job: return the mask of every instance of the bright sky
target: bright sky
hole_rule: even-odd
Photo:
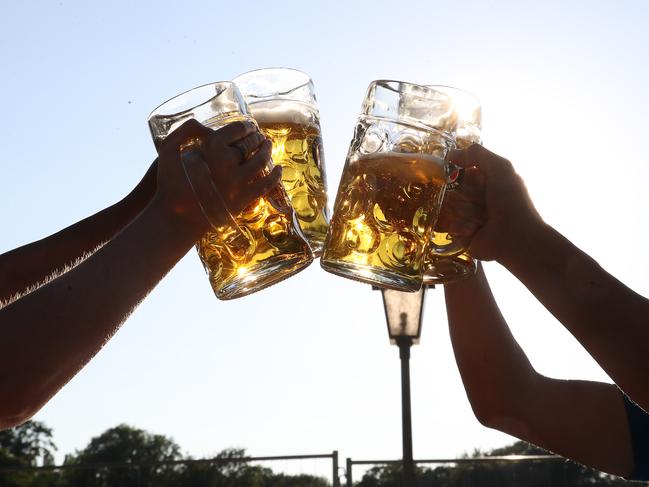
[[[3,2],[0,17],[1,101],[0,138],[3,142],[0,252],[42,238],[121,199],[139,180],[155,155],[146,123],[148,113],[161,102],[186,89],[260,67],[287,66],[307,71],[314,81],[321,113],[330,196],[333,200],[364,91],[371,80],[383,78],[459,86],[482,100],[485,146],[511,159],[527,183],[542,216],[639,294],[649,295],[649,255],[646,136],[649,131],[649,39],[646,29],[649,5],[642,1],[387,2],[220,2],[91,2],[63,0],[48,2]],[[192,250],[151,294],[98,356],[35,417],[53,427],[61,455],[85,446],[90,438],[121,422],[173,437],[187,453],[203,458],[231,446],[242,446],[255,456],[340,451],[342,458],[399,458],[401,454],[400,389],[398,351],[388,341],[380,294],[363,285],[322,272],[317,263],[296,277],[243,299],[223,303],[214,297],[196,253]],[[411,367],[415,458],[447,457],[509,443],[511,438],[480,426],[471,413],[452,354],[441,287],[428,294],[421,344],[413,349]],[[553,377],[607,380],[605,374],[560,325],[498,264],[487,267],[497,299],[516,336],[538,370]]]

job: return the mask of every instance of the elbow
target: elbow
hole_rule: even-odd
[[[474,414],[479,423],[486,427],[520,438],[526,436],[528,428],[526,422],[529,415],[530,404],[534,399],[532,381],[533,377],[528,376],[526,380],[511,382],[484,390],[479,394],[467,394]]]
[[[34,415],[6,415],[0,412],[0,431],[13,428],[19,426],[28,421]]]
[[[514,407],[500,407],[496,408],[488,407],[472,407],[476,418],[480,424],[488,428],[497,430],[510,435],[520,438],[526,436],[525,432],[527,429],[525,423],[522,418],[523,417]]]
[[[0,406],[0,430],[12,428],[20,425],[28,421],[37,413],[41,406],[36,406],[31,402],[14,394],[12,395],[6,395],[3,397],[12,397],[12,400],[4,401]]]
[[[486,427],[494,429],[500,429],[498,426],[502,423],[504,418],[510,418],[514,416],[515,412],[507,400],[502,398],[500,395],[495,394],[488,397],[482,397],[478,398],[469,396],[470,404],[475,417],[480,424]]]

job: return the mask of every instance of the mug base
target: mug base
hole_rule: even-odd
[[[476,273],[477,265],[476,261],[464,253],[463,255],[453,257],[441,257],[436,259],[432,266],[425,271],[423,279],[424,285],[445,284],[454,282],[471,277]]]
[[[279,255],[274,258],[268,259],[261,264],[251,269],[244,275],[231,279],[227,284],[218,283],[218,288],[213,282],[212,286],[217,298],[221,300],[230,300],[243,297],[266,288],[296,274],[310,265],[314,260],[312,256],[305,258],[304,254],[296,255]]]
[[[392,289],[397,291],[410,292],[415,292],[421,289],[422,283],[421,279],[401,275],[385,270],[378,269],[374,267],[338,261],[323,261],[321,258],[321,267],[326,271],[339,276],[364,283],[370,284],[379,288]]]

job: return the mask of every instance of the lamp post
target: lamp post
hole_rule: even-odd
[[[402,419],[403,455],[403,487],[414,487],[415,466],[413,461],[410,386],[410,371],[409,366],[410,348],[413,344],[418,343],[420,338],[424,304],[426,291],[425,285],[419,291],[411,293],[385,289],[381,289],[390,343],[398,345],[401,364]]]

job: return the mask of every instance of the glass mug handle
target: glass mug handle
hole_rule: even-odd
[[[449,256],[458,254],[465,251],[467,242],[462,239],[455,239],[449,234],[445,232],[440,232],[434,231],[432,240],[430,243],[430,247],[434,254],[438,256]],[[460,187],[464,177],[464,168],[463,168],[447,161],[448,166],[447,173],[447,181],[445,191],[453,191]]]
[[[204,216],[212,228],[215,229],[224,225],[223,216],[216,214],[216,208],[223,208],[228,225],[237,230],[237,233],[244,235],[226,204],[218,189],[212,180],[211,174],[209,168],[200,156],[198,156],[196,146],[201,143],[199,139],[195,139],[186,143],[181,149],[181,164],[190,187]]]

